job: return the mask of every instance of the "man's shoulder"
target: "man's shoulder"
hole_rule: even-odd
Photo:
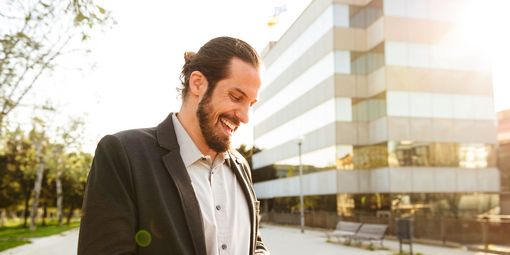
[[[107,143],[105,144],[118,143],[125,147],[130,147],[143,144],[153,144],[157,142],[156,131],[157,127],[152,127],[150,128],[143,128],[126,130],[104,136],[99,143],[101,144]]]
[[[238,159],[240,164],[241,163],[248,167],[249,167],[248,161],[245,158],[240,152],[235,149],[231,149],[230,152],[234,157],[234,160]]]
[[[122,141],[136,139],[134,140],[141,139],[156,139],[156,132],[157,128],[153,127],[149,128],[143,128],[124,130],[111,135],[117,137],[118,139]]]
[[[244,159],[244,158],[240,152],[236,149],[231,148],[229,151],[235,158]]]

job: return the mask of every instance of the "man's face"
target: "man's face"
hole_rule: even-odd
[[[241,123],[247,123],[249,120],[249,112],[252,105],[257,101],[258,91],[260,87],[260,75],[258,69],[247,63],[237,58],[233,58],[230,63],[230,75],[226,78],[218,82],[211,94],[208,90],[198,105],[197,115],[202,133],[208,146],[217,152],[225,152],[230,148],[231,138]]]

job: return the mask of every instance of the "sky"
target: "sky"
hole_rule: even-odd
[[[33,93],[32,100],[39,100],[50,96],[53,103],[61,108],[62,116],[82,116],[87,124],[84,147],[84,151],[93,152],[97,143],[102,136],[127,129],[157,126],[171,111],[178,111],[181,102],[176,93],[176,87],[180,84],[179,77],[183,62],[183,52],[188,51],[198,51],[199,47],[212,38],[226,35],[240,38],[251,44],[260,52],[270,41],[278,39],[309,4],[311,0],[261,0],[257,1],[239,0],[217,0],[213,1],[199,0],[175,1],[148,0],[144,1],[106,1],[101,4],[112,12],[117,24],[110,29],[94,38],[90,47],[93,52],[83,58],[94,64],[83,71],[69,70],[63,74],[53,75],[51,84]],[[510,101],[503,95],[510,95],[507,60],[510,60],[509,35],[503,35],[507,29],[503,24],[510,24],[509,18],[504,11],[510,8],[509,1],[495,0],[487,4],[473,4],[465,20],[471,29],[465,39],[474,43],[473,48],[490,43],[493,47],[486,53],[490,59],[498,63],[494,68],[495,109],[499,111],[510,107]],[[234,138],[234,147],[241,143],[252,145],[252,127],[248,125],[239,129]],[[266,25],[277,6],[285,6],[287,10],[279,16],[278,24],[271,28]],[[480,40],[479,33],[484,33],[489,41]]]

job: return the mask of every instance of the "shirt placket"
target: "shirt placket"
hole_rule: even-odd
[[[217,224],[217,239],[219,251],[219,255],[229,254],[230,246],[228,223],[227,206],[229,206],[227,203],[227,195],[225,187],[225,182],[222,169],[222,164],[218,164],[211,169],[211,187],[213,192],[215,217]]]

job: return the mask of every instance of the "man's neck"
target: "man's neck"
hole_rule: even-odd
[[[199,125],[198,119],[195,114],[189,112],[182,108],[177,114],[177,118],[192,140],[203,155],[209,155],[214,163],[214,161],[218,153],[209,147],[205,141]]]

